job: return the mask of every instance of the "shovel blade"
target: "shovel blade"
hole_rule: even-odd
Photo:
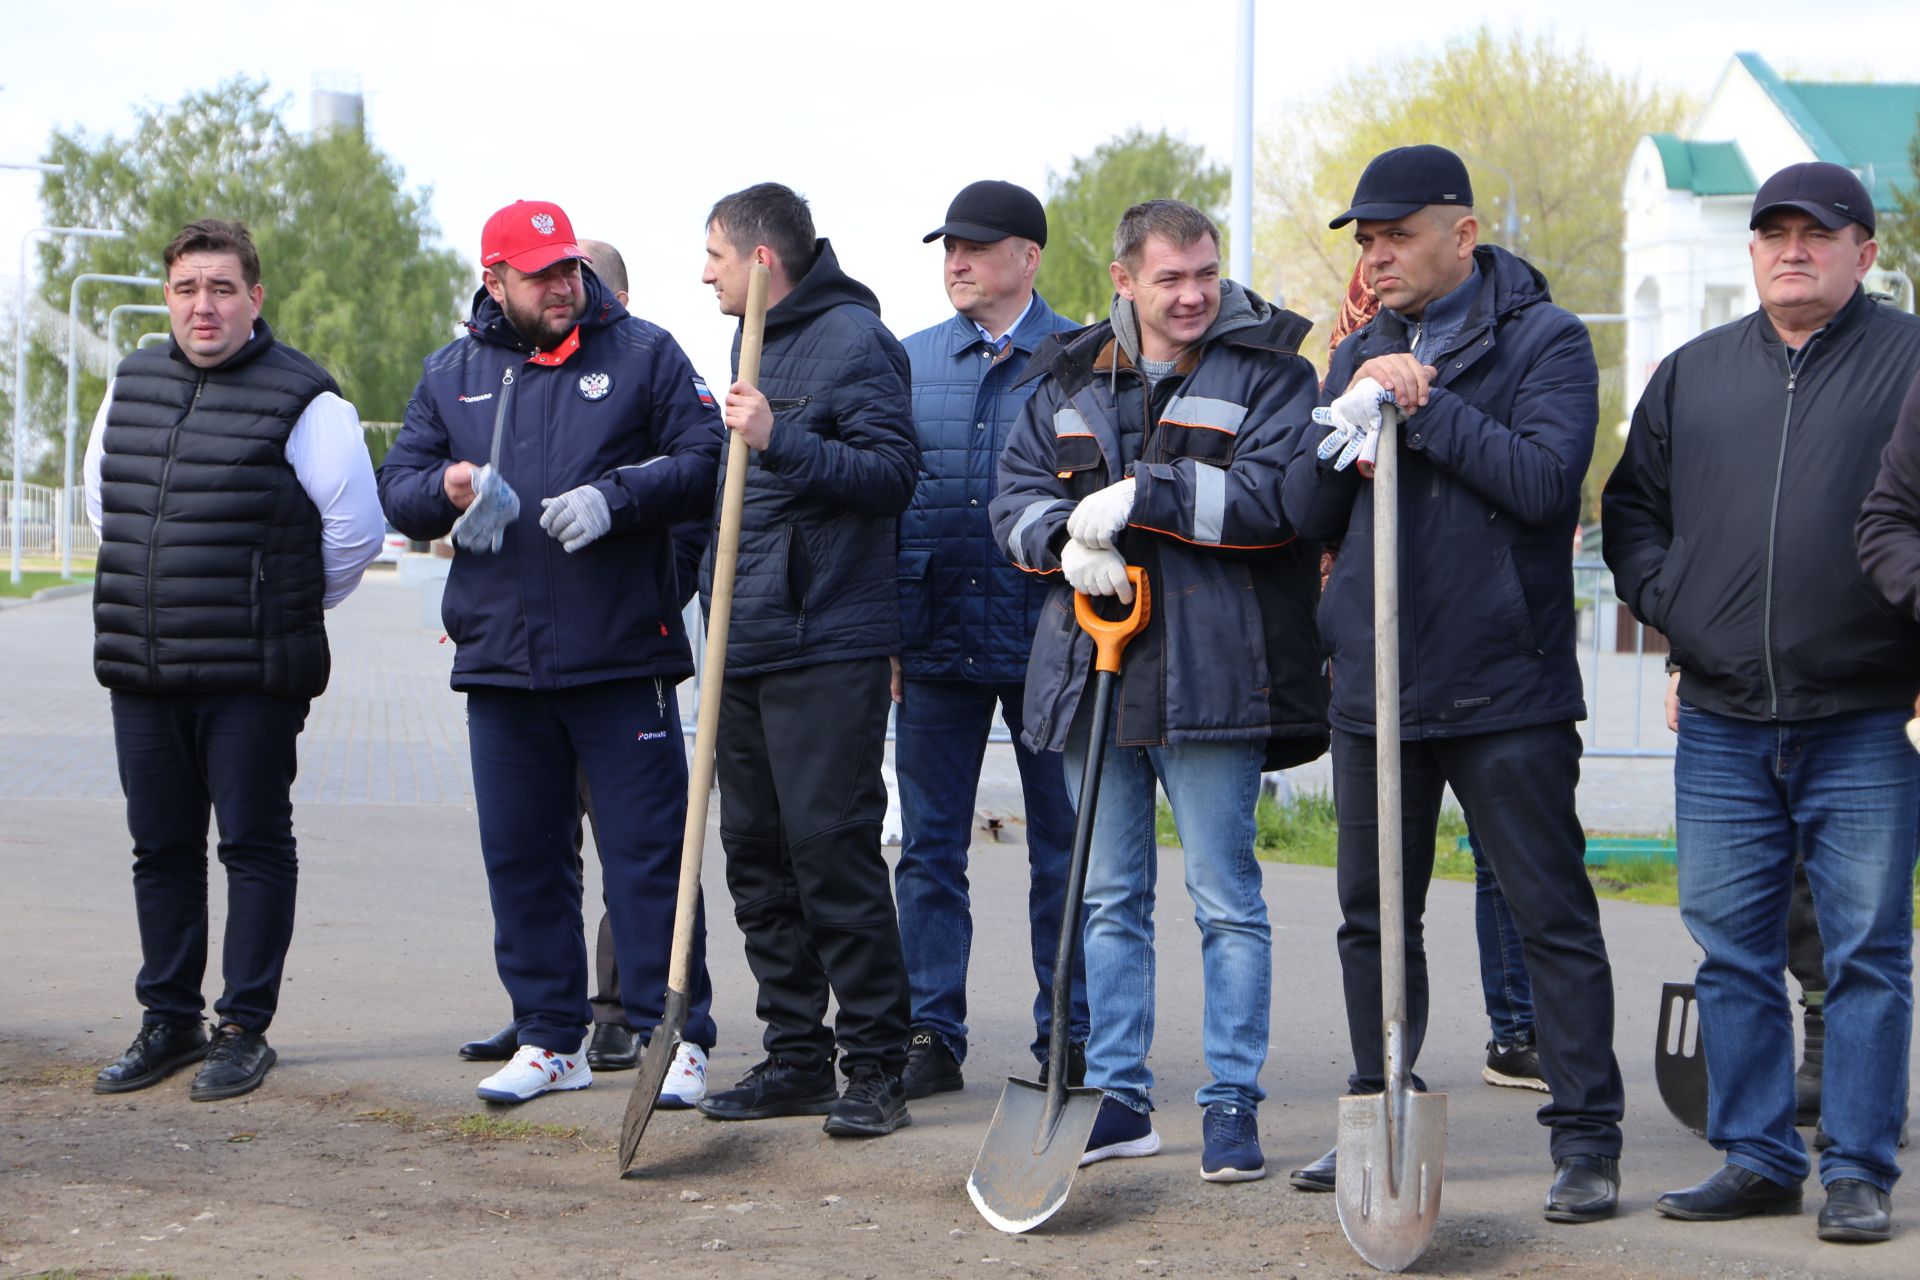
[[[1709,1078],[1700,1031],[1699,1010],[1693,983],[1663,983],[1655,1053],[1656,1081],[1661,1098],[1671,1114],[1696,1135],[1706,1137]]]
[[[1010,1076],[967,1183],[970,1198],[983,1217],[1001,1232],[1022,1233],[1044,1222],[1065,1203],[1099,1111],[1102,1093],[1098,1088],[1067,1088],[1064,1103],[1050,1125],[1047,1121],[1048,1086]]]
[[[628,1174],[682,1037],[690,1007],[690,994],[668,988],[662,1018],[642,1055],[624,1115],[618,1157],[618,1172],[623,1177]]]
[[[1438,1219],[1445,1154],[1447,1095],[1404,1089],[1397,1092],[1341,1097],[1337,1132],[1336,1205],[1343,1230],[1359,1256],[1379,1271],[1400,1272],[1417,1260],[1430,1242]]]

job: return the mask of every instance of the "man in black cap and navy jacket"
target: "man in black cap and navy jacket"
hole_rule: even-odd
[[[1597,417],[1597,369],[1585,326],[1551,301],[1544,276],[1506,249],[1479,244],[1468,173],[1458,157],[1438,146],[1397,147],[1373,159],[1334,228],[1353,224],[1365,283],[1380,298],[1381,312],[1337,348],[1323,391],[1336,431],[1308,433],[1285,479],[1285,512],[1303,536],[1341,543],[1318,615],[1332,674],[1333,777],[1339,824],[1340,951],[1354,1064],[1349,1093],[1381,1092],[1383,1065],[1376,799],[1371,456],[1384,400],[1405,413],[1400,493],[1401,727],[1409,1052],[1416,1060],[1427,1022],[1428,990],[1422,923],[1442,793],[1449,784],[1475,820],[1476,833],[1508,899],[1535,986],[1553,996],[1538,1006],[1541,1066],[1553,1098],[1540,1112],[1557,1170],[1544,1208],[1549,1221],[1578,1222],[1611,1216],[1617,1205],[1623,1088],[1613,1049],[1613,986],[1575,805],[1584,711],[1569,555]],[[1292,1174],[1296,1187],[1332,1189],[1333,1153]]]
[[[1821,1156],[1821,1239],[1851,1242],[1887,1240],[1910,1058],[1913,875],[1920,836],[1920,762],[1902,730],[1920,683],[1920,626],[1872,585],[1855,553],[1855,527],[1920,357],[1920,320],[1874,302],[1860,287],[1877,254],[1874,206],[1858,177],[1838,164],[1792,164],[1766,180],[1752,205],[1750,246],[1759,310],[1683,345],[1658,366],[1636,409],[1626,449],[1603,494],[1604,551],[1619,593],[1640,619],[1668,635],[1677,675],[1676,821],[1681,915],[1705,954],[1696,981],[1710,1084],[1707,1138],[1727,1161],[1707,1182],[1662,1196],[1655,1207],[1666,1216],[1697,1221],[1800,1211],[1810,1161],[1795,1122],[1791,1014],[1782,978],[1796,850],[1812,889],[1828,976],[1821,1124],[1833,1143]],[[1861,520],[1861,553],[1878,560],[1883,523]]]

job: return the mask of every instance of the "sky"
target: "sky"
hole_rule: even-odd
[[[959,188],[980,177],[1006,178],[1044,195],[1048,176],[1132,125],[1174,131],[1228,164],[1234,136],[1235,0],[1039,0],[973,9],[869,0],[738,0],[601,4],[313,0],[210,11],[104,0],[88,5],[13,5],[0,27],[0,163],[40,158],[54,128],[127,134],[137,105],[163,105],[237,75],[270,81],[294,129],[308,128],[315,76],[358,76],[370,136],[430,198],[444,240],[477,263],[479,230],[491,211],[520,197],[557,200],[582,234],[616,243],[633,273],[634,310],[673,332],[709,382],[724,383],[732,328],[699,281],[706,212],[717,197],[760,180],[781,180],[805,194],[847,272],[876,290],[888,324],[901,335],[947,318],[938,245],[921,244]],[[1581,43],[1610,68],[1704,98],[1736,50],[1755,50],[1786,74],[1910,80],[1920,75],[1920,5],[1910,0],[1863,0],[1824,12],[1784,0],[1554,4],[1475,0],[1447,6],[1335,5],[1256,0],[1256,127],[1284,127],[1289,110],[1400,55],[1435,47],[1482,24]],[[21,236],[40,222],[37,175],[0,169],[0,288],[13,297]]]

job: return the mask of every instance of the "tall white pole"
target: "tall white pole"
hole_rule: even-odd
[[[24,461],[25,407],[27,396],[27,251],[32,240],[39,235],[61,235],[88,238],[121,238],[125,233],[119,230],[69,227],[38,227],[30,230],[21,238],[16,323],[16,376],[13,391],[13,477],[10,507],[10,582],[17,586],[22,580],[22,545],[24,529]]]
[[[1254,180],[1253,159],[1253,104],[1254,0],[1238,0],[1238,29],[1236,66],[1235,145],[1232,170],[1229,277],[1245,286],[1251,286],[1253,230],[1252,197]],[[1276,286],[1274,301],[1278,304],[1279,294]]]
[[[70,287],[66,400],[64,418],[64,450],[63,483],[56,509],[56,541],[59,547],[62,580],[71,580],[72,522],[70,495],[73,485],[74,439],[77,426],[77,392],[79,301],[81,286],[88,283],[113,283],[156,288],[163,287],[165,283],[157,278],[103,273],[81,273],[74,278]]]

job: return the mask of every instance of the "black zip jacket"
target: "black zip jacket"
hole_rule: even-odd
[[[1920,620],[1920,375],[1916,376],[1908,391],[1890,440],[1881,456],[1881,469],[1854,529],[1862,567],[1878,590],[1899,610]]]
[[[1763,311],[1708,332],[1668,356],[1656,370],[1636,409],[1626,448],[1603,493],[1603,549],[1619,594],[1642,621],[1667,634],[1681,673],[1680,696],[1705,710],[1742,719],[1793,721],[1909,704],[1920,684],[1920,625],[1892,607],[1861,570],[1853,530],[1906,390],[1920,364],[1920,319],[1880,306],[1856,288],[1853,299],[1796,354],[1786,347]]]

